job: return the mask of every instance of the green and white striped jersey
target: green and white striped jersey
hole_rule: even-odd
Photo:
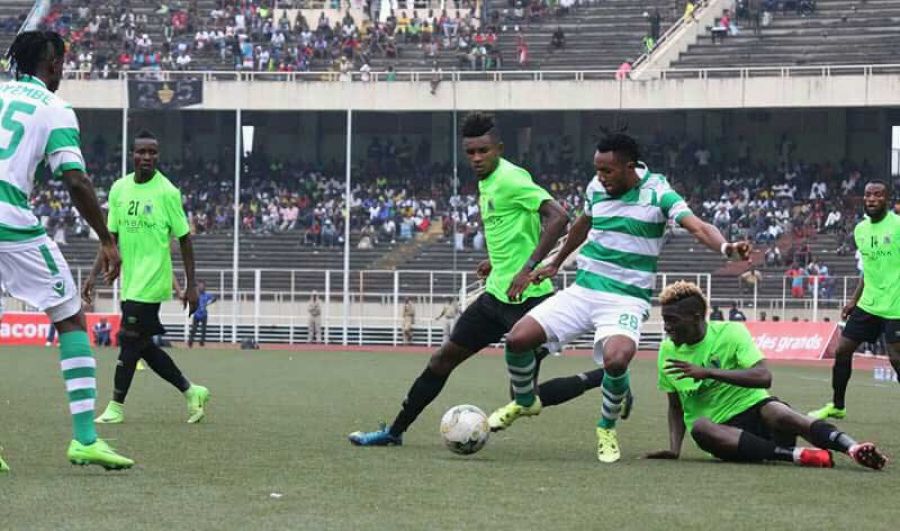
[[[35,176],[49,167],[56,178],[68,169],[84,170],[85,166],[80,149],[80,137],[77,119],[72,107],[47,89],[42,81],[29,75],[18,80],[0,84],[0,247],[23,242],[44,236],[44,229],[30,208],[29,198],[34,186]]]
[[[664,235],[668,221],[678,222],[692,213],[682,197],[671,188],[663,175],[651,173],[646,167],[638,166],[637,172],[641,179],[639,185],[619,197],[614,198],[606,194],[604,187],[595,177],[586,189],[585,215],[591,217],[592,225],[587,240],[577,259],[578,270],[575,284],[591,290],[635,298],[649,302],[651,297]]]

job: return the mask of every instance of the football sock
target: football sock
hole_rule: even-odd
[[[505,353],[505,357],[507,364],[508,371],[515,396],[515,400],[518,405],[527,407],[532,405],[535,401],[535,396],[534,375],[537,365],[534,349],[521,353],[512,353],[507,346]]]
[[[535,350],[535,366],[533,382],[536,389],[539,389],[538,381],[542,360],[550,355],[550,351],[544,347],[541,347]],[[511,382],[510,381],[509,390],[509,395],[511,400],[515,400],[515,392]]]
[[[608,429],[614,428],[621,411],[623,401],[629,389],[629,373],[627,369],[624,373],[615,377],[608,372],[603,375],[602,386],[603,399],[601,413],[601,417],[597,425],[601,428]]]
[[[852,356],[848,356],[843,358],[836,358],[833,367],[832,376],[833,398],[833,403],[836,408],[841,409],[845,409],[845,395],[852,371]]]
[[[831,424],[820,420],[813,422],[810,428],[810,442],[820,448],[847,453],[852,446],[856,444],[856,441],[846,434],[838,430],[838,428]]]
[[[113,401],[124,404],[134,376],[137,364],[141,356],[139,348],[132,341],[123,341],[121,346],[118,360],[114,376],[114,380]]]
[[[603,369],[596,369],[596,370],[567,377],[563,377],[557,378],[541,383],[538,388],[538,394],[542,400],[542,405],[546,407],[561,404],[582,395],[585,391],[601,386],[604,373]]]
[[[142,352],[142,357],[146,361],[148,366],[161,377],[168,382],[184,393],[190,388],[191,384],[183,375],[170,356],[160,348],[154,344],[150,343]]]
[[[450,375],[439,375],[426,366],[424,370],[413,383],[402,405],[401,409],[390,428],[391,435],[398,436],[405,432],[423,410],[438,396]]]
[[[747,461],[752,462],[757,461],[770,460],[794,462],[794,449],[779,447],[773,441],[762,438],[746,431],[742,431],[738,443],[737,454],[735,458],[740,461]]]
[[[84,445],[91,445],[98,439],[93,420],[96,394],[96,363],[91,350],[88,336],[85,331],[71,331],[59,335],[60,353],[60,363],[67,390],[70,412],[73,422],[73,438]]]

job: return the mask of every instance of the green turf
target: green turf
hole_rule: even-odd
[[[1,348],[0,353],[0,445],[13,473],[0,479],[0,528],[144,529],[306,528],[311,529],[664,529],[687,528],[754,529],[847,529],[896,528],[900,482],[895,466],[881,473],[863,470],[841,455],[835,470],[802,469],[789,465],[730,465],[707,460],[689,441],[680,463],[639,460],[640,454],[667,446],[664,397],[656,391],[652,363],[637,361],[632,380],[638,399],[634,417],[620,424],[623,462],[602,466],[595,458],[594,422],[600,405],[597,392],[562,407],[546,409],[539,418],[522,420],[507,433],[493,437],[483,451],[469,458],[453,455],[440,443],[437,426],[441,413],[454,404],[473,403],[488,411],[506,401],[503,357],[493,356],[471,360],[455,374],[440,397],[409,431],[403,448],[354,448],[344,438],[350,430],[374,428],[377,420],[391,420],[410,382],[421,370],[426,358],[410,354],[314,353],[196,350],[175,352],[187,374],[211,388],[213,395],[208,418],[200,425],[187,425],[183,398],[149,371],[138,374],[126,409],[126,425],[102,427],[101,434],[139,465],[129,472],[113,472],[69,466],[64,457],[70,427],[55,349]],[[850,419],[841,424],[857,438],[877,440],[889,454],[900,455],[897,419],[900,389],[874,383],[870,373],[860,371],[850,385]],[[804,411],[818,405],[829,393],[827,368],[775,368],[775,392]],[[546,361],[545,375],[567,374],[592,366],[588,358],[561,358]],[[110,393],[115,352],[101,351],[99,410]]]

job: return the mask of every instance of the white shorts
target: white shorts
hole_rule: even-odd
[[[55,323],[76,315],[81,309],[81,300],[67,263],[56,244],[46,236],[25,243],[0,246],[0,282],[11,296],[21,300],[47,314],[51,321]]]
[[[618,335],[630,338],[639,345],[641,324],[648,315],[650,308],[649,303],[630,297],[595,291],[573,284],[549,298],[527,313],[541,325],[547,337],[549,348],[559,347],[576,339],[583,334],[594,331],[594,342],[593,355],[596,362],[603,367],[603,343],[609,337]]]

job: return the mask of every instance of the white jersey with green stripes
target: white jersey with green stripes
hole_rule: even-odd
[[[575,284],[593,291],[629,297],[649,302],[655,282],[655,275],[666,229],[668,222],[678,223],[692,212],[680,195],[672,189],[663,175],[651,173],[644,165],[637,167],[640,184],[617,198],[609,196],[597,178],[593,179],[586,189],[585,214],[591,218],[592,225],[587,240],[577,259],[578,270]]]
[[[0,84],[0,248],[7,247],[45,236],[45,230],[30,208],[29,199],[34,187],[35,177],[49,167],[54,176],[58,177],[64,170],[77,169],[84,171],[85,165],[80,149],[80,137],[77,119],[72,107],[47,89],[42,81],[29,75],[18,80]]]

